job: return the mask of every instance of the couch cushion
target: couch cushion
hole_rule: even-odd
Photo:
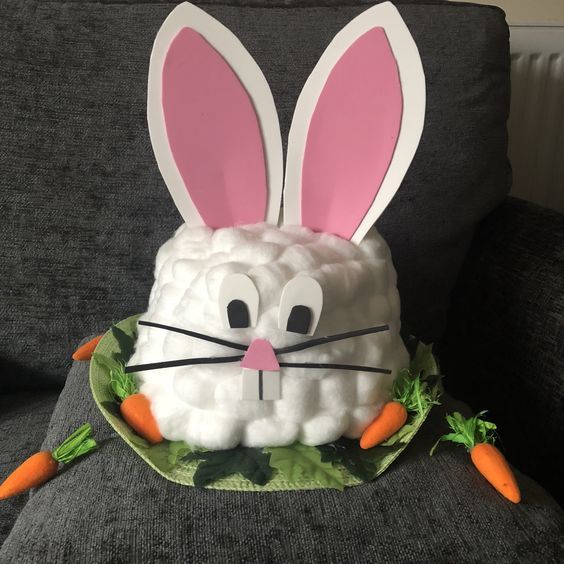
[[[4,214],[0,227],[0,259],[7,276],[1,285],[3,312],[0,339],[1,370],[18,378],[4,379],[4,387],[62,384],[73,346],[86,334],[106,329],[110,323],[146,309],[156,251],[181,222],[157,168],[148,137],[145,114],[147,70],[152,40],[173,5],[157,3],[48,2],[8,0],[0,5],[0,145],[0,185]],[[477,221],[490,211],[508,190],[509,168],[505,154],[509,85],[508,31],[502,10],[490,7],[434,2],[399,3],[398,7],[419,46],[427,78],[428,109],[421,145],[402,187],[378,225],[391,246],[398,272],[404,323],[412,333],[433,341],[440,334],[450,291]],[[310,71],[335,33],[367,6],[367,2],[304,2],[244,2],[235,8],[226,2],[199,3],[236,33],[257,60],[273,89],[285,141],[296,99]]]
[[[47,432],[50,418],[58,398],[58,392],[44,392],[42,393],[19,393],[0,395],[0,483],[20,463],[33,453],[39,450]],[[0,547],[10,531],[18,515],[30,496],[23,495],[0,502]]]
[[[528,561],[557,562],[563,555],[564,515],[554,501],[535,483],[519,474],[523,503],[515,506],[497,494],[474,469],[462,447],[444,445],[432,459],[427,455],[431,445],[443,430],[441,425],[445,410],[461,409],[459,404],[445,398],[444,407],[434,409],[431,417],[408,448],[376,482],[339,491],[329,490],[259,493],[196,489],[167,482],[136,455],[102,418],[89,392],[87,363],[74,364],[56,408],[44,447],[52,448],[74,428],[89,420],[101,448],[73,465],[32,495],[0,552],[0,562],[29,563],[51,561],[86,562],[281,562],[320,561],[337,562],[436,562],[477,561],[504,562]]]
[[[546,486],[560,502],[564,504],[564,449],[555,447],[563,442],[564,431],[564,215],[518,199],[510,198],[481,224],[464,265],[453,298],[448,329],[441,350],[442,367],[455,377],[447,379],[451,389],[478,408],[487,407],[492,417],[506,430],[504,445],[516,463]]]

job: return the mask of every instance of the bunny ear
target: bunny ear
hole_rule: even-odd
[[[183,3],[173,10],[158,32],[151,56],[148,86],[148,121],[151,140],[160,171],[183,218],[190,225],[205,224],[215,228],[266,221],[278,223],[283,174],[282,165],[282,147],[278,118],[270,89],[259,67],[234,34],[202,10],[188,3]]]
[[[316,231],[330,232],[358,243],[376,221],[396,192],[415,154],[422,132],[425,109],[425,79],[417,46],[397,10],[389,1],[375,6],[358,16],[337,34],[324,53],[306,83],[298,100],[289,135],[284,202],[284,223],[304,225]]]

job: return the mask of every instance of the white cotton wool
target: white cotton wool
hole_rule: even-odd
[[[206,227],[189,228],[185,224],[162,246],[157,255],[154,284],[144,320],[180,328],[247,345],[255,338],[265,339],[278,348],[320,337],[386,324],[390,327],[388,331],[346,339],[278,356],[277,362],[343,364],[385,368],[392,371],[391,375],[333,369],[280,367],[280,400],[241,400],[242,380],[246,375],[238,362],[177,367],[138,372],[142,391],[149,399],[163,437],[210,449],[226,449],[240,444],[256,447],[286,445],[298,440],[309,445],[323,444],[344,436],[357,438],[390,397],[391,384],[399,369],[408,365],[408,355],[400,337],[400,304],[390,252],[384,240],[374,231],[358,245],[326,233],[317,234],[303,227],[278,227],[266,224],[212,230]],[[128,364],[135,365],[180,359],[242,355],[243,351],[166,330],[139,325],[136,349]],[[323,289],[323,306],[316,331],[312,337],[289,332],[277,325],[282,288],[293,278],[305,275],[314,278]],[[224,277],[234,273],[246,274],[252,281],[260,294],[257,327],[238,329],[224,328],[220,314],[219,293]]]

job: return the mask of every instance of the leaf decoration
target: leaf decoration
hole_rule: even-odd
[[[134,350],[135,342],[135,336],[129,335],[117,326],[112,324],[111,331],[119,346],[119,352],[113,352],[113,358],[121,364],[126,364],[132,355]]]
[[[270,454],[259,449],[244,447],[238,447],[231,449],[216,451],[195,452],[188,454],[181,459],[185,461],[201,460],[193,476],[193,482],[196,487],[204,487],[221,478],[235,474],[240,474],[253,483],[259,485],[264,485],[273,477],[273,470],[269,464]]]
[[[108,371],[108,373],[113,369],[119,369],[121,365],[117,360],[101,353],[94,352],[93,355],[94,360]]]
[[[379,446],[387,447],[396,445],[398,443],[403,443],[405,439],[416,432],[417,426],[414,419],[408,419],[408,423],[407,423],[393,435],[387,440],[380,444]]]
[[[410,363],[410,371],[416,375],[420,375],[425,378],[426,377],[439,374],[440,372],[438,364],[432,352],[433,345],[427,345],[422,342],[418,342],[414,355]]]
[[[351,474],[364,481],[371,481],[378,475],[380,467],[380,463],[391,453],[403,447],[403,443],[396,441],[393,445],[387,446],[380,445],[371,449],[361,449],[357,440],[353,440],[344,438],[340,439],[332,443],[315,447],[320,451],[322,461],[344,466]]]
[[[270,461],[270,465],[279,470],[282,475],[291,483],[295,483],[303,477],[313,479],[318,483],[326,487],[337,489],[342,491],[344,488],[344,483],[343,476],[340,470],[332,465],[330,461],[326,461],[322,460],[321,452],[317,448],[304,445],[300,443],[296,443],[286,447],[275,447],[267,449],[271,454]]]
[[[168,443],[169,449],[168,458],[171,465],[174,466],[184,457],[188,454],[194,452],[193,448],[189,445],[183,441],[172,441]]]
[[[171,458],[170,447],[170,441],[161,441],[163,442],[145,447],[145,451],[147,456],[157,468],[165,472],[169,472],[173,469],[177,462],[176,456]]]

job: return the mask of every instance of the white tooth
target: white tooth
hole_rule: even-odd
[[[280,373],[276,371],[263,371],[263,395],[262,400],[279,400],[281,396],[280,395]]]
[[[243,368],[241,374],[241,399],[246,400],[259,400],[259,372],[251,369]]]
[[[241,399],[246,400],[276,400],[280,399],[280,374],[276,371],[259,371],[243,368],[241,375]]]

